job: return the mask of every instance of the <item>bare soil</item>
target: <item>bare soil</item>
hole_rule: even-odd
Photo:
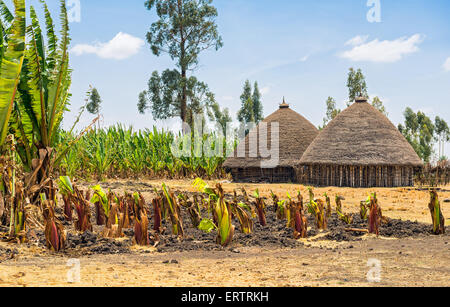
[[[333,200],[335,195],[344,196],[343,211],[354,215],[354,224],[346,225],[334,215],[328,220],[329,230],[325,232],[317,232],[313,219],[309,219],[308,239],[294,240],[284,221],[278,221],[272,211],[272,202],[267,198],[268,226],[262,228],[255,219],[255,232],[249,236],[241,233],[236,222],[236,234],[231,246],[223,248],[215,244],[215,233],[205,234],[191,227],[189,218],[184,214],[186,237],[183,241],[168,234],[161,236],[161,242],[155,247],[137,247],[132,245],[133,230],[126,230],[124,239],[105,239],[100,236],[101,228],[96,226],[94,231],[81,234],[75,232],[70,224],[65,224],[68,231],[67,250],[58,254],[45,251],[43,233],[35,230],[35,239],[22,246],[0,242],[0,286],[259,286],[449,286],[450,279],[449,235],[431,236],[431,218],[428,209],[429,194],[427,190],[407,189],[364,189],[314,188],[315,196],[319,197],[326,192]],[[376,192],[384,215],[389,217],[389,223],[382,226],[380,237],[354,232],[346,232],[344,228],[366,228],[368,224],[359,217],[359,204],[370,192]],[[269,198],[271,190],[283,199],[287,192],[294,196],[298,190],[308,199],[306,187],[296,185],[269,185],[224,183],[226,194],[243,185],[249,193],[258,188],[262,195]],[[161,181],[112,181],[100,184],[118,193],[140,191],[149,202],[153,195],[153,188],[160,187]],[[367,261],[372,258],[378,259],[381,263],[381,283],[369,283],[366,276],[368,271]],[[81,283],[68,283],[67,274],[70,269],[67,265],[67,261],[74,258],[81,261]],[[174,191],[195,192],[191,185],[191,180],[166,182]],[[444,216],[450,217],[449,204],[443,201],[450,199],[450,186],[439,191]],[[85,187],[90,184],[79,184]]]

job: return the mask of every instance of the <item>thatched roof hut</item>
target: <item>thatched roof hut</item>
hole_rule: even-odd
[[[367,102],[366,98],[358,98],[355,103],[340,114],[325,128],[308,148],[302,157],[299,173],[299,179],[301,183],[320,186],[371,187],[383,187],[414,186],[413,178],[415,170],[422,167],[423,163],[411,146],[395,126],[390,122],[388,118]]]
[[[276,112],[269,116],[262,122],[267,124],[266,130],[261,129],[262,124],[251,130],[244,140],[240,142],[237,149],[232,156],[228,158],[224,164],[225,169],[231,172],[234,180],[238,182],[297,182],[297,176],[295,170],[298,166],[302,155],[307,148],[319,133],[318,129],[305,118],[291,109],[284,100]],[[261,147],[259,141],[265,138],[263,132],[267,132],[267,149],[279,156],[276,165],[267,162],[275,157],[274,156],[268,157],[260,152]],[[271,134],[272,136],[272,124],[278,123],[279,127],[279,139],[278,146],[272,147]],[[257,144],[256,150],[250,150],[250,144]],[[245,153],[245,155],[239,155],[238,152]]]

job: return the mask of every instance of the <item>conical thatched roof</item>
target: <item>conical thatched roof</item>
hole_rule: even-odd
[[[304,117],[294,111],[283,101],[279,109],[274,113],[266,118],[263,122],[267,124],[267,135],[268,149],[271,150],[271,123],[279,122],[279,166],[284,167],[293,167],[299,165],[300,159],[304,152],[319,133],[318,129]],[[258,138],[261,124],[255,128],[246,136],[245,141],[241,141],[233,155],[226,160],[223,167],[230,168],[260,168],[263,161],[271,160],[269,158],[262,158],[260,151],[252,153],[249,152],[250,137],[252,140],[252,144],[256,143]],[[241,146],[245,146],[245,157],[237,157],[237,151],[244,148]]]
[[[351,106],[338,115],[335,119],[331,121],[308,148],[305,152],[301,160],[302,165],[320,164],[335,165],[350,165],[409,166],[422,166],[423,164],[421,160],[408,142],[395,126],[389,121],[390,120],[366,101],[368,100],[360,98]]]

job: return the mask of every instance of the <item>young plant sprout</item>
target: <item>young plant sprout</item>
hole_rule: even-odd
[[[110,207],[109,214],[106,225],[104,229],[104,236],[107,238],[119,238],[124,237],[123,230],[123,224],[124,220],[123,218],[124,214],[119,212],[119,207],[117,203],[113,203]]]
[[[22,184],[20,182],[16,182],[12,189],[13,193],[12,194],[10,216],[10,228],[9,237],[14,240],[17,240],[17,242],[22,243],[26,241],[26,224],[27,218],[25,206],[25,197],[24,192],[22,188]]]
[[[96,219],[96,224],[100,226],[105,225],[109,216],[110,207],[108,199],[108,197],[101,187],[98,185],[92,188],[94,192],[94,194],[90,201],[92,203],[95,205]]]
[[[433,226],[433,233],[436,235],[444,234],[445,232],[445,219],[442,213],[440,204],[437,192],[435,190],[431,190],[433,191],[430,191],[430,198],[429,209],[431,214]]]
[[[57,252],[64,250],[66,237],[65,231],[63,226],[59,220],[55,217],[54,206],[53,202],[46,199],[45,195],[41,195],[41,205],[43,209],[43,213],[45,222],[45,232],[46,245],[48,249],[52,251]]]
[[[220,184],[216,184],[216,189],[218,192],[217,196],[218,196],[217,202],[214,206],[214,214],[217,220],[218,232],[218,236],[217,240],[218,244],[224,246],[228,246],[231,242],[234,235],[235,227],[232,223],[231,214],[231,209],[229,204],[225,201],[223,188]]]
[[[266,218],[265,205],[264,201],[262,197],[260,197],[259,190],[257,189],[254,193],[254,197],[256,200],[255,205],[259,220],[261,226],[265,226],[267,225]]]
[[[342,200],[344,200],[344,198],[340,196],[336,196],[335,200],[336,202],[336,212],[340,220],[347,224],[352,224],[353,222],[353,216],[350,214],[344,214],[342,210]]]
[[[69,222],[73,220],[73,209],[71,201],[71,196],[74,192],[72,184],[69,177],[67,176],[61,176],[59,180],[59,189],[63,199],[64,205],[64,218]]]
[[[75,222],[75,228],[77,231],[84,232],[88,230],[92,232],[93,228],[90,219],[91,215],[90,214],[90,209],[89,202],[85,198],[83,194],[78,188],[74,186],[74,194],[72,197],[72,201],[74,204],[75,208],[78,218]]]
[[[194,202],[190,202],[185,194],[182,193],[178,195],[178,198],[182,207],[186,208],[189,214],[191,220],[192,226],[197,229],[202,219],[200,212],[198,210],[198,203]]]
[[[249,234],[253,232],[252,210],[248,205],[241,202],[239,203],[233,203],[231,207],[232,208],[232,212],[237,218],[240,224],[241,229],[242,233],[247,234]]]
[[[375,193],[371,195],[370,199],[370,203],[369,222],[368,230],[370,234],[374,234],[379,235],[379,229],[381,225],[382,217],[381,210],[378,204],[376,193]]]
[[[367,199],[368,200],[362,201],[360,203],[360,216],[363,221],[364,221],[368,219],[369,209],[370,211],[371,196],[369,195]]]
[[[319,230],[326,230],[327,228],[327,220],[325,210],[325,206],[323,201],[319,199],[317,202],[317,206],[316,213],[315,218],[316,216],[316,225]]]
[[[158,233],[161,233],[162,228],[162,224],[161,207],[162,201],[161,197],[158,196],[152,200],[153,210],[153,222],[154,220],[153,230]]]
[[[328,197],[327,193],[324,193],[325,200],[326,204],[326,217],[329,218],[331,217],[332,213],[331,200],[329,196]]]
[[[175,196],[173,192],[171,192],[167,186],[163,182],[162,186],[164,194],[166,198],[169,209],[169,216],[172,223],[172,226],[173,234],[177,236],[183,237],[184,235],[183,225],[182,223],[180,211],[180,207]]]
[[[277,203],[277,209],[276,213],[278,221],[279,220],[283,220],[287,218],[286,200],[282,200]]]
[[[272,192],[274,191],[271,191],[271,196],[273,203],[273,209],[275,213],[278,211],[279,205],[280,200],[279,199],[277,195]]]
[[[288,227],[293,228],[294,232],[294,239],[307,238],[307,220],[303,213],[303,209],[302,196],[298,197],[299,201],[295,202],[288,193],[289,202],[288,205]]]
[[[216,242],[222,246],[228,246],[231,242],[234,235],[235,227],[232,223],[232,212],[230,203],[225,200],[224,192],[221,184],[217,184],[215,189],[211,189],[202,179],[198,178],[194,182],[193,186],[200,192],[208,195],[210,204],[212,205],[213,220],[209,219],[204,219],[200,222],[199,229],[208,233],[215,229],[218,233]]]
[[[141,246],[145,246],[150,244],[150,241],[148,231],[149,222],[147,212],[145,206],[145,201],[142,195],[136,193],[134,194],[135,202],[135,215],[134,238],[134,243]]]

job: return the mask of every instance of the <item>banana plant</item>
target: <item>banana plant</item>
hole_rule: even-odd
[[[224,192],[222,186],[217,183],[216,188],[218,192],[217,196],[218,196],[217,202],[215,204],[214,209],[214,213],[217,221],[218,233],[217,241],[220,245],[224,246],[228,246],[231,242],[234,235],[235,226],[232,224],[232,220],[231,218],[232,214],[231,209],[229,203],[225,201]]]
[[[287,218],[286,201],[287,200],[282,200],[277,202],[277,209],[276,213],[278,221],[279,220],[283,220]]]
[[[273,212],[277,212],[278,208],[278,205],[280,201],[277,195],[272,192],[274,191],[271,191],[271,196],[273,204]]]
[[[263,227],[267,225],[266,219],[265,204],[263,199],[260,195],[258,188],[254,193],[254,195],[253,195],[256,200],[256,202],[255,202],[258,216],[260,224]]]
[[[300,193],[299,194],[297,203],[287,192],[288,199],[287,212],[288,212],[287,216],[288,220],[288,228],[293,228],[294,237],[295,239],[306,238],[307,236],[307,224],[308,226],[307,220],[303,213],[303,199]]]
[[[433,233],[437,235],[444,234],[445,232],[445,219],[442,213],[438,196],[437,192],[435,190],[431,190],[433,191],[430,191],[430,200],[429,207],[432,219],[433,227]]]
[[[52,167],[51,161],[60,161],[70,144],[63,144],[56,152],[49,149],[55,147],[58,133],[63,116],[69,103],[70,95],[69,90],[71,82],[71,70],[69,66],[69,29],[66,5],[64,0],[60,0],[61,36],[58,40],[51,15],[45,2],[41,1],[44,10],[47,44],[45,45],[43,32],[34,7],[30,5],[30,23],[26,29],[27,39],[24,68],[20,78],[20,102],[15,104],[14,113],[12,124],[15,135],[19,141],[18,152],[25,167],[40,174],[28,181],[29,185],[35,184],[35,179],[39,183],[46,179],[50,174]],[[44,161],[42,156],[49,158]]]
[[[327,193],[324,193],[325,200],[326,204],[326,217],[329,218],[331,217],[332,213],[331,200],[329,196],[328,197]]]
[[[371,195],[369,195],[367,199],[365,201],[361,201],[360,204],[360,216],[363,221],[367,220],[370,208],[371,199]]]
[[[154,223],[153,230],[158,233],[161,233],[162,227],[162,212],[161,208],[162,204],[162,200],[161,197],[158,196],[157,198],[153,199],[152,203],[153,207],[153,209],[154,215],[153,213],[154,219],[153,217]]]
[[[46,199],[45,194],[42,194],[41,205],[43,209],[43,213],[45,222],[45,231],[46,245],[48,249],[57,252],[61,251],[65,248],[65,244],[66,236],[64,228],[60,221],[55,217],[54,207],[54,203]]]
[[[145,246],[150,244],[150,241],[148,233],[148,228],[149,222],[146,209],[145,208],[145,201],[142,195],[138,194],[136,198],[137,203],[136,203],[135,226],[134,230],[135,234],[134,241],[137,244],[141,246]]]
[[[336,212],[340,220],[347,224],[352,224],[353,222],[353,216],[350,214],[345,214],[343,213],[342,204],[342,200],[344,200],[344,198],[340,196],[336,196],[335,198],[336,206]]]
[[[61,176],[59,180],[59,184],[58,184],[60,192],[62,196],[64,204],[64,216],[67,222],[68,221],[72,221],[73,217],[73,215],[72,200],[74,191],[70,178],[67,176]]]
[[[95,185],[97,186],[92,187],[94,193],[91,199],[90,198],[90,202],[94,204],[96,209],[96,219],[97,225],[102,226],[100,225],[105,225],[110,214],[110,205],[107,194],[104,192],[100,185]]]
[[[368,230],[370,234],[374,234],[379,235],[379,230],[381,223],[382,218],[381,213],[381,211],[378,204],[378,200],[375,192],[373,195],[372,193],[370,200],[370,204],[369,221]]]
[[[75,222],[75,228],[77,231],[84,232],[88,230],[92,232],[93,228],[90,219],[91,216],[89,203],[87,199],[90,197],[85,197],[82,192],[78,188],[74,187],[74,191],[73,202],[78,218]]]
[[[17,97],[18,87],[19,83],[25,56],[25,29],[26,25],[25,16],[25,0],[14,0],[14,17],[3,1],[0,1],[0,7],[2,15],[7,22],[13,23],[8,31],[2,22],[0,35],[2,41],[0,55],[1,62],[0,63],[0,149],[3,153],[6,138],[9,131],[9,125],[15,101]],[[5,48],[5,38],[7,36],[7,47]]]
[[[247,234],[249,234],[253,232],[253,227],[254,229],[252,218],[252,210],[247,204],[240,202],[238,203],[233,203],[231,207],[232,208],[232,212],[238,219],[241,229],[242,233]]]
[[[177,236],[183,237],[184,233],[182,221],[181,219],[180,208],[176,198],[173,193],[169,190],[167,186],[163,182],[162,187],[162,188],[168,204],[169,206],[169,213],[172,224],[172,226],[173,234]]]

